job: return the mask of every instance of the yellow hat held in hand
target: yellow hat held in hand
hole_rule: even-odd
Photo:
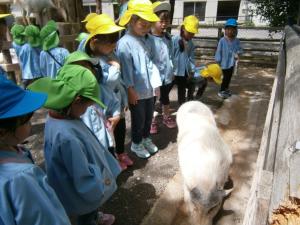
[[[220,66],[218,64],[214,63],[215,64],[210,64],[206,66],[206,68],[201,71],[201,76],[206,78],[211,77],[219,86],[222,82],[222,70]]]
[[[196,16],[191,15],[186,17],[185,17],[182,25],[184,26],[185,30],[191,33],[196,34],[198,33],[199,25],[199,21]]]
[[[116,25],[112,18],[106,14],[101,14],[94,17],[90,20],[88,22],[86,25],[86,28],[89,33],[90,33],[87,39],[86,43],[93,37],[96,35],[101,34],[109,34],[118,32],[126,28],[122,27],[121,27],[117,25]]]
[[[153,7],[151,2],[148,0],[130,0],[128,3],[128,8],[127,10],[121,18],[119,24],[119,25],[124,26],[129,23],[130,19],[131,19],[132,15],[136,15],[145,20],[151,22],[156,22],[161,21],[153,11]]]

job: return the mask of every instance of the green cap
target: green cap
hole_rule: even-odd
[[[88,37],[89,34],[84,32],[83,32],[79,34],[75,40],[78,42],[80,42]]]
[[[59,37],[57,31],[57,24],[52,20],[51,20],[41,29],[40,36],[42,43],[42,49],[45,51],[47,51],[56,47],[59,45]]]
[[[26,41],[25,40],[25,34],[24,36],[25,27],[23,25],[15,24],[11,29],[11,31],[10,31],[12,35],[13,39],[14,42],[19,45],[23,45]]]
[[[40,31],[38,27],[33,25],[30,25],[26,27],[24,33],[27,38],[28,43],[33,47],[39,47],[41,45],[40,36]]]
[[[66,58],[65,63],[66,64],[71,64],[75,62],[82,61],[91,61],[91,57],[84,52],[82,51],[76,51],[72,53]]]
[[[43,107],[55,110],[60,110],[70,105],[77,96],[82,96],[87,98],[93,101],[105,109],[105,105],[101,102],[99,98],[100,88],[98,83],[95,77],[91,71],[79,65],[64,65],[59,71],[59,73],[56,79],[52,79],[48,77],[41,78],[29,85],[28,88],[33,91],[40,92],[48,94],[48,99]]]

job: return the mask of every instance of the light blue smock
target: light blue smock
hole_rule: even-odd
[[[152,77],[155,69],[159,72],[157,68],[153,62],[155,47],[154,46],[154,41],[152,36],[148,35],[144,37],[139,37],[134,35],[129,31],[120,39],[117,45],[117,49],[116,53],[121,65],[121,75],[126,87],[133,87],[137,94],[138,94],[139,100],[143,99],[147,99],[153,97],[153,88],[155,88],[151,82]]]
[[[109,147],[114,147],[113,138],[110,133],[106,126],[107,118],[111,117],[120,116],[120,104],[114,92],[106,85],[100,82],[100,99],[104,104],[107,107],[104,109],[97,105],[90,106],[86,111],[81,117],[83,121],[90,129],[95,135],[107,151]]]
[[[46,167],[49,184],[53,187],[66,210],[69,215],[81,215],[86,214],[95,210],[108,200],[117,189],[116,178],[121,171],[117,161],[103,146],[87,126],[79,119],[70,120],[48,117],[45,127],[45,153]]]
[[[85,39],[84,39],[80,42],[78,47],[77,50],[80,51],[84,51],[85,53],[85,49],[84,46],[85,48],[85,43],[87,39],[86,37]]]
[[[222,69],[228,69],[234,66],[235,64],[235,54],[239,54],[242,53],[242,48],[241,48],[239,39],[236,38],[231,41],[228,38],[224,37],[222,38],[221,38],[218,44],[217,50],[215,54],[215,59],[217,63],[219,63]]]
[[[167,38],[165,35],[161,37],[159,36],[152,35],[154,41],[155,51],[154,57],[153,60],[154,63],[157,67],[160,73],[161,79],[163,84],[166,85],[172,83],[174,72],[173,74],[172,49],[172,40]]]
[[[63,207],[56,195],[53,189],[49,185],[45,173],[37,166],[32,163],[29,151],[25,151],[24,154],[10,151],[0,151],[0,161],[8,158],[13,159],[11,162],[0,163],[0,215],[3,225],[10,225],[71,225]],[[12,162],[19,159],[27,161],[28,162]]]
[[[23,45],[19,45],[14,42],[12,42],[12,46],[14,49],[16,53],[16,55],[20,62],[20,52]]]
[[[177,35],[172,37],[173,49],[173,55],[174,75],[177,76],[185,76],[186,72],[188,73],[196,71],[195,70],[195,47],[192,41],[192,40],[184,43],[186,43],[185,48],[183,52],[180,51],[179,43],[178,43],[181,38],[180,35]]]
[[[105,85],[111,90],[113,90],[120,104],[120,109],[121,115],[124,110],[124,108],[128,106],[128,101],[127,90],[121,76],[121,73],[120,69],[114,66],[107,63],[107,59],[103,58],[100,59],[100,63],[102,68],[103,74],[104,79],[105,77]],[[114,59],[115,61],[119,61],[120,60]]]
[[[22,75],[22,79],[26,80],[29,79],[33,79],[37,78],[42,77],[40,69],[40,54],[41,50],[38,48],[34,48],[32,47],[27,43],[22,46],[20,53],[21,69]]]
[[[53,56],[53,57],[51,57],[49,53],[46,51],[42,51],[40,54],[40,69],[43,76],[46,77],[46,76],[50,77],[54,79],[56,77],[57,73],[57,72],[62,66],[63,65],[66,58],[69,54],[69,52],[68,50],[64,48],[57,47],[50,50],[49,51]],[[56,61],[53,59],[54,56],[55,57]]]

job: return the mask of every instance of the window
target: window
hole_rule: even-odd
[[[240,6],[240,1],[220,1],[218,2],[217,15],[217,21],[221,21],[226,20],[230,18],[233,18],[238,19],[239,10]]]
[[[195,15],[200,21],[204,21],[205,19],[205,14],[206,2],[185,2],[184,5],[184,17],[191,15]]]

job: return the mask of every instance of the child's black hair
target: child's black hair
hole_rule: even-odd
[[[170,12],[166,10],[162,10],[155,13],[161,20],[170,20]]]
[[[0,129],[3,129],[8,131],[9,132],[15,132],[16,129],[21,126],[27,123],[31,118],[33,114],[34,113],[30,113],[28,114],[16,117],[9,118],[5,119],[0,119]]]
[[[88,55],[92,55],[92,51],[90,47],[90,42],[91,40],[95,40],[99,43],[103,44],[103,45],[107,44],[111,44],[116,43],[119,39],[119,32],[114,32],[116,33],[106,34],[98,34],[91,38],[86,44],[86,52]]]

